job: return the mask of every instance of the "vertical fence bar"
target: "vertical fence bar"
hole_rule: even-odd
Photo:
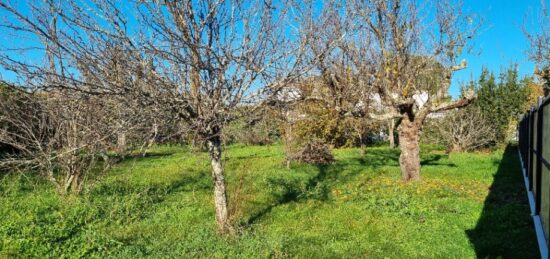
[[[527,167],[527,177],[531,176],[530,175],[529,170],[530,170],[530,166],[529,164],[531,157],[531,151],[530,153],[531,145],[531,130],[532,130],[530,126],[531,124],[531,116],[530,111],[527,116],[526,126],[526,130],[527,138],[526,143]]]
[[[531,126],[530,128],[531,122],[531,115],[530,110],[527,114],[526,128],[527,132],[526,149],[527,152],[526,153],[527,157],[526,162],[526,172],[528,180],[530,180],[530,167],[531,169],[530,163],[532,154],[531,153]],[[529,190],[531,189],[529,186]]]
[[[545,115],[544,114],[548,111],[544,111],[548,103],[547,99],[543,99],[539,108],[542,112],[541,129],[541,152],[540,150],[541,158],[541,167],[543,169],[541,174],[545,174],[544,177],[546,180],[550,175],[547,174],[550,172],[547,167],[547,155],[546,157],[544,153],[548,153],[547,147],[547,143],[545,141],[547,137],[548,126],[544,127],[550,122],[545,119]],[[542,188],[545,188],[547,195],[541,198],[547,200],[540,200],[547,206],[546,211],[541,213],[544,222],[542,222],[544,233],[545,231],[546,243],[547,247],[548,247],[550,240],[549,236],[550,232],[550,206],[548,206],[550,199],[550,190],[549,192],[550,185],[548,185],[548,181],[544,181],[546,182]],[[542,164],[542,161],[546,162],[546,163]],[[548,213],[545,215],[543,214]],[[542,204],[541,207],[542,210]]]
[[[530,119],[529,114],[526,114],[525,117],[525,121],[523,126],[525,127],[524,130],[525,130],[524,134],[525,140],[524,138],[525,149],[523,154],[525,157],[523,161],[524,161],[525,171],[525,177],[529,178],[529,168],[528,164],[529,160],[529,128],[529,123]]]
[[[518,138],[519,150],[519,154],[522,160],[524,158],[523,155],[523,123],[525,120],[525,115],[522,115],[519,121],[518,126]],[[525,169],[525,167],[522,163],[523,169]],[[524,160],[525,162],[525,159]]]
[[[525,116],[524,114],[523,125],[523,149],[524,147],[523,153],[523,157],[525,173],[525,177],[529,176],[528,175],[527,160],[528,162],[528,145],[529,129],[528,125],[529,117],[527,113]]]
[[[537,214],[537,205],[538,196],[540,195],[540,191],[537,187],[539,186],[537,180],[538,175],[537,174],[537,164],[539,157],[537,149],[538,139],[538,121],[539,115],[538,110],[536,107],[533,113],[533,143],[532,150],[533,154],[532,167],[532,190],[534,194],[535,202],[535,214]]]
[[[529,114],[529,136],[528,155],[529,153],[528,162],[528,169],[529,189],[531,191],[533,191],[533,162],[534,156],[533,151],[534,147],[533,143],[534,139],[534,118],[533,120],[534,114],[534,110],[532,109]]]
[[[536,214],[540,214],[542,194],[542,188],[541,190],[542,185],[541,180],[542,182],[542,162],[543,156],[542,158],[543,152],[543,126],[544,110],[542,104],[542,98],[539,98],[537,116],[537,135],[536,152],[537,156],[536,165],[536,185],[537,193],[536,197],[535,210]]]

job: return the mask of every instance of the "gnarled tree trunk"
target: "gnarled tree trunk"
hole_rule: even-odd
[[[414,119],[410,118],[407,116],[402,119],[402,120],[398,130],[399,134],[399,138],[401,154],[400,155],[399,161],[402,174],[402,178],[404,181],[417,180],[421,180],[420,171],[420,148],[419,144],[420,132],[420,124],[415,123]]]
[[[228,217],[228,207],[224,173],[221,160],[221,141],[219,136],[215,136],[208,140],[209,153],[211,158],[212,172],[212,176],[214,188],[214,201],[215,207],[216,221],[218,229],[221,233],[227,233],[230,228]]]

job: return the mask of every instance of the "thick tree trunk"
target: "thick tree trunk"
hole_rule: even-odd
[[[209,153],[210,153],[212,169],[212,175],[214,187],[214,199],[216,218],[218,229],[223,235],[228,232],[230,228],[228,217],[228,207],[224,173],[221,161],[221,143],[219,135],[208,140]]]
[[[419,144],[420,132],[420,126],[415,123],[408,118],[403,118],[403,119],[399,128],[399,137],[401,154],[400,155],[399,161],[402,174],[402,178],[404,181],[417,180],[421,180],[420,171],[420,148]]]
[[[388,124],[388,130],[389,144],[391,149],[395,148],[395,140],[394,135],[395,127],[395,123],[394,119],[391,119]]]

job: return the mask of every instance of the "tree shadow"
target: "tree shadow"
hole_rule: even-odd
[[[456,167],[458,166],[454,163],[441,163],[439,162],[442,158],[447,157],[449,156],[445,155],[445,156],[438,154],[430,154],[430,155],[421,161],[421,166],[441,166]]]
[[[375,150],[367,151],[367,153],[363,156],[348,158],[346,162],[350,164],[357,163],[362,166],[372,169],[379,168],[385,166],[399,166],[399,159],[400,151],[397,149],[377,149]]]
[[[231,155],[227,154],[225,155],[225,159],[240,160],[246,160],[252,158],[270,158],[276,156],[273,154],[261,154],[255,153],[253,154],[247,154]]]
[[[269,213],[275,208],[292,202],[296,202],[311,199],[322,201],[328,201],[331,189],[325,184],[328,173],[331,169],[342,168],[339,166],[334,164],[332,165],[315,165],[318,172],[314,177],[310,178],[303,187],[299,183],[288,181],[282,178],[276,178],[268,180],[271,186],[276,186],[281,192],[271,194],[275,197],[275,202],[268,205],[253,214],[244,222],[240,224],[240,227],[249,227]]]
[[[116,163],[120,163],[135,160],[147,158],[152,158],[165,157],[170,156],[176,154],[176,152],[158,152],[152,151],[154,152],[138,153],[131,153],[122,155],[118,154],[111,155],[110,158],[114,160]]]
[[[195,174],[189,175],[183,175],[177,179],[173,179],[163,182],[147,182],[141,183],[130,181],[126,179],[119,179],[101,184],[90,190],[85,196],[90,205],[95,208],[100,217],[109,219],[114,218],[122,222],[145,218],[154,215],[157,206],[167,200],[172,195],[179,193],[203,192],[211,189],[211,180],[207,173],[202,171]]]
[[[540,258],[536,237],[523,181],[522,174],[517,155],[517,147],[507,146],[500,162],[488,195],[484,203],[483,210],[475,228],[465,231],[475,249],[478,258]]]
[[[271,212],[275,208],[293,202],[298,202],[308,200],[316,200],[322,202],[327,202],[331,199],[330,195],[335,185],[344,185],[355,180],[359,176],[366,171],[375,171],[380,168],[387,166],[398,166],[399,150],[388,150],[384,149],[371,152],[362,157],[350,157],[343,159],[338,159],[335,163],[327,165],[316,165],[314,170],[316,173],[303,184],[295,182],[282,178],[273,178],[268,180],[273,189],[280,190],[271,194],[275,197],[275,201],[256,212],[251,215],[240,227],[250,226]],[[426,154],[423,163],[427,165],[438,165],[437,161],[444,157],[440,155]]]
[[[124,175],[106,180],[98,181],[96,185],[92,185],[86,194],[91,197],[96,197],[101,199],[120,198],[124,199],[125,197],[139,196],[153,204],[162,202],[170,195],[174,193],[181,192],[201,191],[211,188],[211,179],[209,175],[210,170],[201,168],[187,168],[185,172],[178,172],[174,171],[169,174],[178,174],[178,177],[167,177],[165,181],[143,180],[145,181],[133,180],[130,175]],[[179,152],[170,150],[153,150],[145,153],[131,153],[124,156],[115,155],[111,157],[116,163],[139,162],[155,161],[157,159],[161,159],[172,156]]]
[[[371,152],[364,157],[354,158],[356,160],[363,166],[367,166],[374,169],[379,168],[377,167],[392,165],[399,166],[399,158],[400,152],[397,148],[392,150],[376,150],[375,153]],[[424,152],[421,157],[421,166],[440,166],[457,167],[456,163],[442,163],[439,161],[444,158],[448,158],[448,155],[432,154]]]
[[[177,179],[161,183],[151,183],[139,184],[125,180],[127,179],[118,179],[114,181],[106,183],[103,183],[90,190],[89,195],[94,196],[117,196],[119,197],[137,194],[144,195],[144,197],[153,197],[152,200],[156,199],[162,202],[162,198],[176,192],[183,192],[203,190],[210,189],[211,187],[210,179],[207,173],[202,172],[190,175],[184,175]]]

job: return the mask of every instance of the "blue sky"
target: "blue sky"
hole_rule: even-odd
[[[473,40],[474,52],[469,54],[464,54],[463,58],[466,59],[469,65],[467,69],[457,72],[453,78],[450,93],[454,97],[458,96],[461,83],[465,83],[472,79],[477,79],[483,66],[496,73],[513,63],[517,63],[520,76],[530,75],[533,73],[535,65],[528,58],[527,52],[529,48],[529,44],[522,30],[523,25],[530,31],[536,31],[539,26],[537,16],[540,12],[541,0],[464,0],[463,5],[465,10],[481,15],[484,21],[480,35]],[[11,35],[4,34],[0,39],[5,42],[10,42],[17,45],[21,42],[14,41]],[[10,77],[9,73],[0,69],[0,73],[5,80]],[[550,6],[550,0],[544,0],[547,6]]]
[[[482,16],[484,20],[483,27],[480,34],[473,42],[475,48],[473,53],[464,56],[469,65],[467,69],[456,73],[450,90],[450,94],[456,97],[459,93],[460,83],[469,81],[472,77],[476,79],[479,75],[483,66],[496,73],[502,68],[508,66],[513,63],[517,63],[520,76],[528,75],[532,75],[535,67],[534,63],[528,60],[527,52],[529,48],[529,44],[522,30],[523,25],[530,31],[536,31],[540,25],[537,25],[537,16],[540,12],[541,0],[464,0],[464,8]],[[544,0],[548,7],[550,4],[550,0]]]

